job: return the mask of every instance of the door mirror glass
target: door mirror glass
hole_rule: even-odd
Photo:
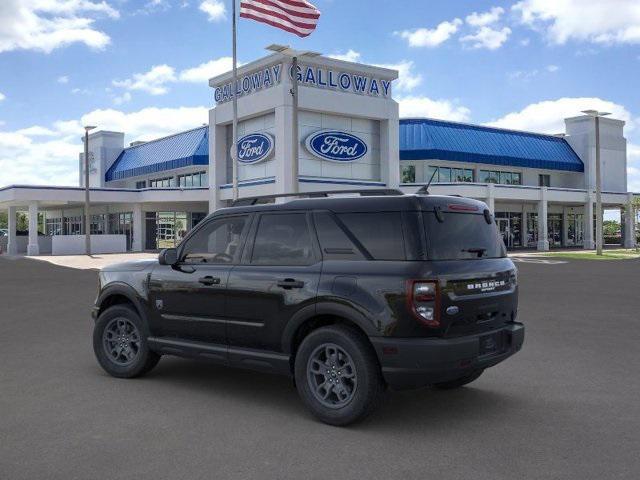
[[[159,265],[173,265],[177,263],[177,250],[174,248],[168,248],[162,250],[159,255]]]

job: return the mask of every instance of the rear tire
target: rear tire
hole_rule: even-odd
[[[474,381],[480,377],[484,371],[482,368],[481,370],[477,370],[472,373],[451,381],[434,384],[433,386],[438,389],[447,390],[459,388],[470,383]]]
[[[344,326],[339,325],[320,328],[312,332],[304,339],[297,352],[295,363],[295,383],[301,399],[313,414],[324,423],[337,426],[344,426],[363,419],[374,411],[380,402],[384,391],[384,384],[376,355],[372,348],[361,334]]]
[[[148,373],[160,361],[160,355],[150,350],[147,343],[148,330],[137,312],[132,306],[120,304],[108,308],[100,314],[94,328],[93,337],[93,344],[94,352],[99,363],[106,372],[115,377],[122,378],[134,378]]]

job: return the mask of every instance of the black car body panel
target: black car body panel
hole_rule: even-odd
[[[467,372],[492,366],[521,349],[525,328],[516,321],[518,289],[516,267],[505,254],[494,224],[484,202],[456,197],[408,196],[293,200],[286,203],[227,208],[213,213],[190,232],[177,250],[177,264],[161,266],[157,261],[120,264],[103,269],[100,274],[101,290],[93,314],[98,315],[116,295],[129,299],[149,325],[149,343],[157,352],[207,359],[230,365],[288,374],[301,336],[316,326],[339,321],[355,328],[368,338],[378,358],[386,382],[394,388],[408,388],[454,379]],[[434,290],[433,298],[420,294],[423,283]],[[452,239],[448,246],[440,248],[439,236]],[[420,317],[418,306],[434,319]],[[395,238],[394,243],[384,244],[385,235]],[[197,246],[208,251],[198,254]]]

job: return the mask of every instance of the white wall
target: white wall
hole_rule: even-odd
[[[91,162],[89,168],[89,185],[93,187],[102,187],[106,184],[104,180],[106,171],[111,167],[124,148],[124,133],[120,132],[99,131],[89,135],[89,149]],[[84,187],[84,154],[80,152],[79,159],[79,185]],[[84,143],[80,148],[84,151]]]
[[[57,235],[52,237],[52,255],[76,255],[85,253],[85,235]],[[121,253],[126,253],[126,235],[91,235],[91,254]]]

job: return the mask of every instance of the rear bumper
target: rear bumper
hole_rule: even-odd
[[[383,377],[392,389],[402,389],[417,388],[435,383],[451,381],[479,369],[483,369],[496,365],[520,350],[524,341],[524,326],[520,323],[512,323],[505,327],[485,333],[449,339],[435,338],[403,338],[375,337],[371,338],[382,368]],[[498,347],[488,353],[483,353],[487,348],[486,340],[492,335],[500,340]]]

